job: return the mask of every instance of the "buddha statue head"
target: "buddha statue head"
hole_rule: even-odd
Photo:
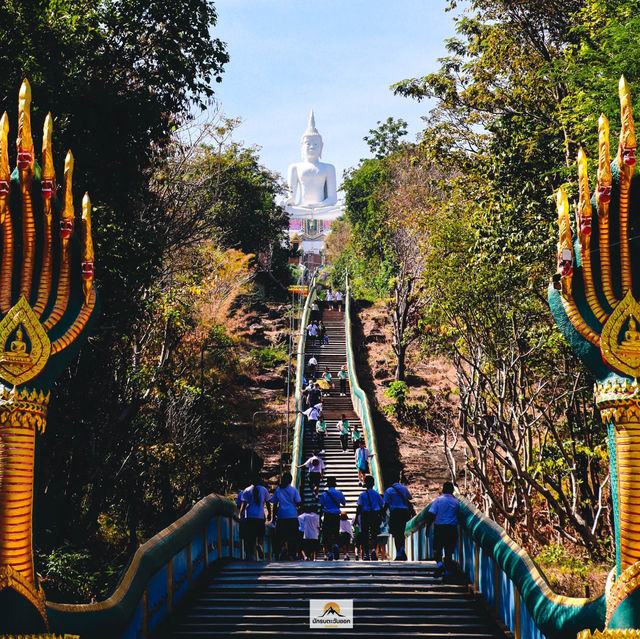
[[[315,123],[314,113],[311,109],[307,130],[303,134],[301,140],[302,159],[309,162],[317,161],[321,157],[322,153],[323,143],[322,138],[317,129]]]

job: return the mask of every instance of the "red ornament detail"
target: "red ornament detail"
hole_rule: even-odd
[[[598,185],[597,190],[597,195],[600,202],[606,203],[610,202],[611,197],[612,187],[604,185]]]
[[[55,191],[55,179],[42,179],[41,184],[42,196],[47,199],[51,198]]]
[[[60,238],[66,239],[70,237],[73,231],[74,224],[73,220],[60,220]]]
[[[10,191],[10,183],[7,181],[2,180],[4,181],[0,181],[0,195],[8,195]]]
[[[636,161],[635,155],[636,147],[622,147],[622,159],[625,164],[629,166],[635,165]]]
[[[17,166],[19,170],[24,170],[30,167],[32,163],[33,156],[31,151],[19,151],[17,157]]]
[[[88,280],[92,279],[94,275],[94,262],[82,262],[82,275],[83,279]]]
[[[568,276],[572,274],[572,265],[570,261],[561,261],[559,265],[559,270],[563,277],[564,276]]]

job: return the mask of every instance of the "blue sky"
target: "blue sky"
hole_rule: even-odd
[[[288,165],[300,159],[299,139],[306,127],[310,109],[314,108],[317,127],[324,139],[323,160],[335,164],[340,182],[343,169],[356,165],[361,158],[369,155],[368,147],[362,139],[377,122],[390,116],[404,118],[409,124],[412,139],[421,128],[421,117],[427,114],[429,105],[393,95],[388,86],[402,79],[424,75],[438,68],[437,58],[445,54],[443,40],[454,35],[453,15],[444,11],[446,0],[236,0],[215,0],[219,18],[214,34],[227,43],[231,59],[220,83],[214,86],[220,108],[228,117],[241,117],[243,122],[235,137],[248,145],[260,145],[262,163],[285,176]]]

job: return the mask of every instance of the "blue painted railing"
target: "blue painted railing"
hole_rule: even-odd
[[[191,511],[149,540],[137,550],[113,594],[105,601],[89,604],[62,604],[47,602],[47,612],[52,632],[77,634],[86,639],[146,639],[164,622],[209,567],[218,562],[241,558],[241,547],[236,507],[230,500],[211,494],[196,504]],[[268,537],[266,553],[272,555]]]
[[[518,639],[575,639],[578,632],[584,629],[603,629],[605,620],[605,596],[590,599],[565,597],[554,593],[529,555],[509,537],[502,527],[484,515],[468,500],[458,495],[461,506],[461,520],[458,544],[454,557],[475,592],[484,598],[494,611],[496,615]],[[427,534],[426,521],[429,505],[408,523],[405,531],[408,559],[414,562],[433,558],[432,527]]]

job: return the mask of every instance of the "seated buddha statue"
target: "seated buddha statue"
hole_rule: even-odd
[[[22,364],[26,364],[31,362],[31,358],[27,351],[27,345],[23,338],[24,336],[22,328],[19,326],[16,332],[14,340],[11,341],[9,351],[0,354],[0,361],[4,362]]]
[[[629,315],[628,327],[624,334],[624,338],[620,345],[622,349],[627,349],[640,350],[640,333],[637,329],[637,324],[633,315]]]
[[[322,137],[316,128],[314,114],[311,110],[308,127],[301,139],[302,162],[291,164],[288,173],[289,196],[286,202],[286,210],[295,218],[305,217],[313,214],[316,219],[322,219],[326,214],[332,219],[342,213],[341,207],[336,207],[337,199],[336,168],[331,164],[320,161],[323,147]]]

